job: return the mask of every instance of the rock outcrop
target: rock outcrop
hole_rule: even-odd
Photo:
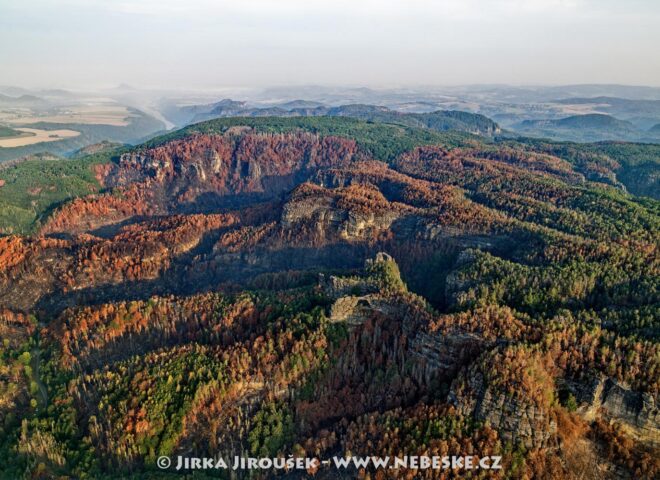
[[[619,422],[626,426],[627,430],[640,440],[660,445],[660,408],[652,394],[644,392],[637,392],[611,378],[600,376],[594,376],[584,382],[568,381],[569,388],[574,395],[578,403],[580,412],[589,420],[601,415],[610,420]]]

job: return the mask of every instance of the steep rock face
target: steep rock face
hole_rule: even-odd
[[[636,429],[639,436],[652,441],[657,444],[660,444],[660,412],[653,396],[648,393],[635,392],[622,386],[615,381],[609,380],[604,387],[601,406],[605,411],[607,415],[619,420],[623,421]]]
[[[337,299],[332,306],[330,312],[330,320],[333,322],[344,322],[350,327],[356,327],[361,325],[371,316],[375,314],[381,315],[387,317],[395,317],[402,313],[400,306],[377,295],[365,295],[363,296],[344,296]]]
[[[352,330],[362,325],[375,315],[401,324],[407,340],[406,356],[413,367],[413,374],[421,385],[430,386],[437,382],[454,378],[460,369],[479,356],[493,342],[487,342],[482,336],[457,329],[451,332],[442,332],[435,328],[430,316],[424,309],[424,304],[415,296],[404,297],[383,295],[381,291],[385,285],[397,285],[396,279],[384,281],[381,275],[373,274],[359,277],[343,277],[319,275],[319,288],[327,295],[335,300],[330,309],[330,322],[345,322]],[[374,272],[383,270],[382,266],[394,264],[393,258],[387,254],[380,252],[372,259],[367,259],[365,270]]]
[[[2,267],[0,271],[0,301],[4,307],[16,310],[27,311],[47,292],[53,291],[69,269],[72,261],[71,251],[72,247],[71,242],[63,240],[49,239],[30,239],[15,237],[0,238],[0,258]]]
[[[452,379],[462,367],[466,365],[479,356],[486,346],[484,339],[477,335],[468,333],[458,332],[447,335],[420,330],[412,338],[410,344],[410,352],[422,365],[422,374],[426,382],[430,384],[433,379]]]
[[[117,163],[99,172],[101,183],[114,193],[78,199],[60,208],[42,229],[41,233],[83,231],[118,222],[134,216],[186,212],[205,212],[235,203],[240,207],[247,200],[271,198],[288,191],[306,179],[318,168],[345,165],[356,159],[362,158],[354,141],[333,137],[322,138],[308,133],[273,135],[245,133],[240,135],[228,133],[224,135],[198,135],[168,142],[160,146],[138,150],[121,155]]]
[[[568,382],[569,386],[580,406],[580,412],[588,419],[592,419],[601,415],[608,419],[623,423],[632,434],[641,440],[655,444],[660,444],[660,410],[653,395],[645,392],[637,392],[628,388],[610,377],[595,376],[582,382]]]
[[[300,222],[314,222],[320,230],[325,226],[332,224],[340,224],[342,221],[342,214],[333,207],[335,202],[333,196],[329,191],[311,184],[305,184],[297,189],[292,196],[291,200],[285,204],[282,213],[281,223],[283,227],[289,228]]]
[[[466,371],[453,382],[448,399],[462,413],[497,430],[502,439],[515,445],[521,444],[528,448],[540,448],[547,447],[557,431],[557,424],[551,407],[554,393],[554,382],[539,357],[530,354],[521,348],[510,347],[487,352]]]
[[[357,154],[357,144],[349,140],[330,137],[322,139],[314,135],[302,134],[282,135],[247,134],[235,137],[231,135],[197,135],[147,150],[122,155],[116,169],[109,174],[109,185],[123,185],[148,178],[153,178],[168,189],[177,192],[180,201],[190,200],[203,191],[211,191],[221,195],[247,193],[276,194],[292,186],[292,177],[301,172],[316,168],[350,162]]]
[[[281,224],[284,229],[291,229],[301,223],[319,232],[328,233],[334,233],[342,238],[372,238],[380,231],[387,230],[406,210],[405,205],[393,205],[385,199],[379,190],[369,185],[353,185],[349,187],[330,190],[310,184],[305,184],[295,190],[290,201],[286,203],[283,210]]]
[[[471,415],[477,420],[483,422],[500,433],[502,440],[510,442],[514,445],[521,443],[527,448],[539,448],[547,446],[551,438],[557,432],[557,425],[546,410],[542,409],[523,398],[511,397],[485,385],[482,377],[478,376],[470,380],[470,386],[476,394],[469,400],[457,401],[459,410],[464,414]]]
[[[363,295],[378,291],[379,286],[373,279],[361,277],[340,277],[332,275],[327,276],[321,273],[319,276],[319,286],[323,293],[329,297],[335,299],[345,296],[352,295]]]
[[[448,399],[463,415],[467,415],[497,430],[503,440],[521,444],[528,448],[542,448],[552,446],[553,439],[558,432],[557,421],[558,400],[556,393],[556,384],[563,384],[575,397],[578,408],[577,412],[587,421],[604,419],[622,425],[627,434],[656,449],[660,438],[659,421],[660,416],[655,394],[647,392],[633,390],[611,378],[596,374],[588,374],[580,380],[562,376],[566,373],[556,369],[556,361],[543,356],[531,349],[507,346],[500,340],[500,346],[486,353],[476,361],[453,382]],[[483,342],[481,351],[493,346],[490,342]]]

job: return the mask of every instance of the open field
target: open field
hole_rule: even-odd
[[[44,130],[28,128],[16,128],[15,130],[22,132],[21,136],[0,139],[0,147],[9,148],[18,147],[45,142],[52,142],[81,135],[78,131],[64,129],[60,130]]]
[[[75,106],[65,107],[43,114],[39,114],[35,112],[19,112],[15,110],[12,111],[0,112],[0,121],[4,121],[16,125],[25,125],[43,122],[65,124],[97,124],[115,126],[125,126],[129,125],[131,117],[135,116],[125,106],[111,105],[77,105]]]

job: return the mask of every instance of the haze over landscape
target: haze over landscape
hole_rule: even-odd
[[[480,84],[492,83],[529,84],[621,83],[660,86],[660,60],[656,52],[660,41],[660,4],[653,0],[415,0],[278,0],[217,1],[213,0],[32,0],[26,1],[0,0],[0,83],[43,88],[99,88],[124,83],[147,88],[207,88],[315,84],[374,86]]]

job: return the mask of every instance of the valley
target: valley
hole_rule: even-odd
[[[80,149],[99,143],[108,141],[118,143],[135,143],[164,129],[166,124],[118,98],[112,98],[98,92],[71,92],[63,90],[31,91],[18,96],[9,87],[0,87],[0,165],[5,162],[18,160],[33,155],[45,154],[66,157],[74,155]],[[5,95],[2,91],[10,91],[14,95]]]
[[[196,123],[133,147],[110,148],[68,159],[30,159],[0,169],[0,320],[3,333],[0,420],[0,470],[13,477],[23,471],[84,478],[177,477],[156,467],[158,457],[182,454],[288,456],[447,454],[501,455],[503,467],[488,478],[575,478],[573,471],[586,471],[584,478],[653,478],[660,472],[659,353],[658,241],[657,146],[640,144],[583,144],[493,137],[455,129],[439,130],[392,121],[389,111],[385,118],[364,120],[342,116],[230,117]],[[317,478],[436,478],[436,471],[320,471]]]

